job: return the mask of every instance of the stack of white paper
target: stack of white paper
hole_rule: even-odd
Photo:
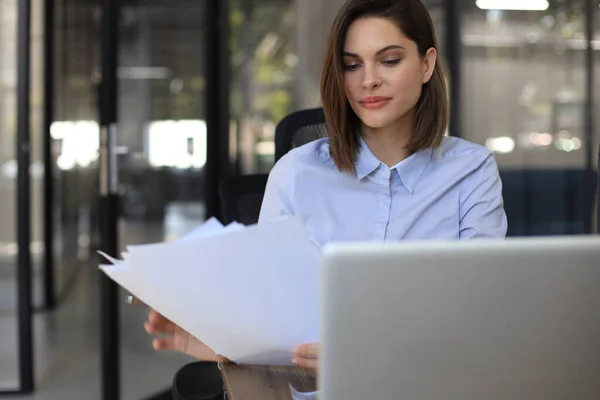
[[[318,271],[320,259],[319,249],[309,241],[300,221],[294,217],[276,222],[245,228],[237,223],[224,228],[217,220],[210,220],[199,228],[175,242],[127,247],[122,261],[108,258],[114,264],[99,266],[108,276],[145,303],[204,342],[217,353],[241,364],[289,365],[291,357],[291,349],[297,344],[318,342]]]

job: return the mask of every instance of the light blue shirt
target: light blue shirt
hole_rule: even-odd
[[[502,186],[496,162],[491,152],[484,147],[453,137],[446,137],[438,148],[419,151],[390,169],[376,158],[363,140],[355,165],[356,174],[340,173],[329,153],[328,139],[321,139],[292,150],[278,161],[270,173],[258,223],[293,215],[301,219],[312,241],[320,247],[332,242],[349,241],[384,241],[450,239],[501,238],[506,235],[507,221],[503,206]]]

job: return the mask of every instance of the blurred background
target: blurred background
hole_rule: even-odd
[[[207,162],[225,163],[228,175],[268,172],[274,163],[274,134],[278,121],[293,111],[319,106],[319,79],[329,27],[343,0],[220,0],[221,6],[210,5],[211,0],[120,0],[119,4],[118,41],[118,103],[119,246],[176,239],[214,213],[207,205],[207,199],[214,195],[214,178],[207,178]],[[0,9],[0,338],[0,397],[20,390],[16,265],[19,252],[29,251],[33,272],[35,391],[31,399],[100,399],[97,267],[95,252],[98,246],[99,85],[101,81],[101,36],[102,8],[99,0],[31,0],[30,56],[31,202],[31,243],[20,247],[17,238],[17,99],[18,9],[24,0],[1,0]],[[600,88],[600,3],[596,0],[426,0],[437,30],[442,55],[451,72],[453,122],[449,133],[483,145],[494,152],[501,170],[510,236],[594,233],[593,201],[599,139],[600,115],[596,110]],[[147,310],[124,305],[120,312],[122,398],[145,399],[169,387],[174,372],[190,360],[180,355],[154,353],[142,326]],[[227,103],[220,131],[211,133],[227,144],[219,152],[207,151],[207,102],[218,101],[207,96],[208,68],[224,70],[216,94]],[[217,39],[206,23],[216,6],[225,12]],[[206,46],[212,39],[226,44],[219,59],[208,59]],[[53,90],[48,92],[48,72]]]

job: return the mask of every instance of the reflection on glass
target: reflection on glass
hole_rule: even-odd
[[[481,144],[491,143],[501,167],[519,168],[527,166],[534,168],[582,168],[584,161],[582,145],[584,135],[583,125],[584,85],[585,74],[583,61],[585,42],[580,1],[566,1],[551,7],[545,2],[531,1],[508,2],[464,0],[463,29],[463,129],[462,136]],[[500,151],[496,151],[495,141],[488,138],[512,138],[514,146],[500,146]]]
[[[204,173],[207,157],[205,111],[204,39],[205,1],[156,1],[122,2],[121,19],[119,26],[118,107],[118,127],[117,131],[120,204],[119,235],[120,248],[133,244],[159,242],[176,239],[202,223],[205,218],[204,196],[205,184]],[[147,335],[141,327],[148,312],[142,308],[123,305],[121,311],[123,324],[121,339],[123,365],[136,366],[122,369],[123,392],[127,398],[150,398],[170,387],[173,374],[190,360],[180,355],[159,353],[153,350]]]
[[[237,150],[242,173],[266,172],[272,167],[274,159],[274,137],[275,125],[288,114],[299,107],[294,103],[296,70],[299,61],[296,48],[298,17],[296,1],[264,1],[248,2],[236,0],[230,0],[230,47],[232,64],[230,82],[230,114],[234,122],[233,142]],[[321,6],[317,4],[314,12],[318,13]]]
[[[99,127],[97,121],[57,121],[51,124],[51,135],[52,139],[60,143],[60,152],[56,161],[57,166],[61,170],[70,170],[76,167],[88,167],[99,158]]]
[[[462,137],[485,146],[494,153],[499,165],[504,186],[505,207],[509,222],[509,235],[537,235],[587,233],[589,221],[589,196],[585,181],[585,128],[584,124],[585,78],[584,54],[586,46],[585,23],[580,1],[568,0],[557,2],[522,1],[462,0],[462,75]]]
[[[96,164],[97,160],[98,138],[97,108],[99,51],[99,28],[94,4],[77,0],[63,0],[55,2],[54,49],[54,122],[51,127],[51,156],[53,164],[54,208],[54,259],[56,296],[60,300],[68,291],[69,283],[77,276],[76,272],[88,267],[87,262],[94,256],[93,248],[98,245],[95,233],[96,203],[98,193]]]
[[[206,139],[206,125],[205,121],[197,120],[185,120],[181,121],[154,121],[149,124],[148,133],[148,158],[149,164],[153,167],[171,167],[179,169],[187,169],[191,168],[200,169],[204,167],[207,158]]]

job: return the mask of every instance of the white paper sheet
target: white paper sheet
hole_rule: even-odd
[[[318,271],[321,253],[308,239],[300,221],[294,218],[243,229],[237,224],[228,229],[211,224],[207,229],[211,235],[200,229],[186,239],[169,243],[128,247],[127,262],[119,262],[114,266],[100,266],[106,274],[141,300],[204,342],[219,354],[241,364],[290,365],[291,350],[295,345],[318,341]]]
[[[187,233],[177,240],[194,240],[201,239],[207,237],[226,233],[245,229],[245,225],[235,222],[234,222],[224,227],[217,219],[213,217],[208,220],[197,228]]]

